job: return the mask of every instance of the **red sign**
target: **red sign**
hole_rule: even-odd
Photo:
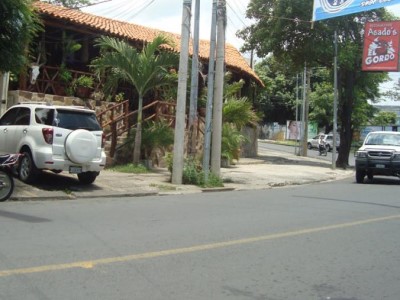
[[[400,33],[400,21],[393,21],[389,22],[376,22],[366,23],[364,38],[364,48],[362,70],[365,71],[392,71],[396,72],[399,71],[399,55],[398,53],[400,41],[399,37]]]

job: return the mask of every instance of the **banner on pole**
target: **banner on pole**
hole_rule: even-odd
[[[400,21],[392,21],[388,22],[370,22],[365,24],[364,43],[363,56],[362,71],[392,71],[397,72],[399,69],[399,53],[400,37],[399,39],[400,31]]]
[[[313,13],[312,21],[317,21],[326,19],[360,12],[375,9],[397,4],[400,4],[400,0],[314,0]]]

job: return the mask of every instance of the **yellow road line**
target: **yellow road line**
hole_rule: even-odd
[[[103,265],[121,262],[125,262],[180,254],[203,251],[226,247],[253,243],[257,242],[309,234],[332,230],[340,229],[378,222],[400,219],[400,214],[384,217],[367,219],[358,221],[333,225],[312,228],[292,231],[242,239],[194,246],[160,251],[129,255],[125,256],[105,258],[101,259],[61,264],[46,265],[35,267],[4,270],[0,270],[0,277],[25,274],[45,272],[77,268],[91,269],[97,265]]]

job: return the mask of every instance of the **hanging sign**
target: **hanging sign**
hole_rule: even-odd
[[[351,14],[374,9],[380,8],[391,5],[400,4],[400,0],[314,0],[313,13],[312,21],[317,21],[330,18]]]
[[[364,37],[363,61],[362,66],[362,71],[392,71],[397,72],[399,69],[399,47],[400,41],[399,37],[400,33],[400,21],[391,21],[389,22],[374,22],[366,23]]]

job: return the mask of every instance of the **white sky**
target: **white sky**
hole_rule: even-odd
[[[182,11],[183,0],[112,0],[106,2],[82,9],[82,11],[106,17],[162,30],[174,33],[181,34]],[[250,0],[227,0],[227,14],[228,20],[227,25],[226,38],[227,42],[239,49],[242,45],[243,41],[236,37],[235,33],[245,27],[251,25],[251,20],[245,18],[245,11]],[[211,13],[213,0],[202,0],[200,6],[200,38],[210,40]],[[400,72],[390,72],[391,81],[386,83],[381,86],[382,90],[392,89],[394,83],[400,79]],[[400,5],[393,5],[385,7],[400,18]],[[400,104],[400,102],[394,102],[386,101],[381,103],[389,105]],[[194,14],[196,0],[192,0],[192,10]],[[96,0],[100,2],[105,0]],[[244,56],[250,56],[245,53]],[[192,26],[194,21],[192,18]]]
[[[181,33],[182,14],[183,0],[139,0],[135,1],[129,0],[114,0],[82,9],[83,11],[111,18],[129,22],[174,33]],[[245,13],[249,0],[227,0],[227,14],[228,18],[226,36],[227,42],[238,48],[244,43],[234,35],[237,31],[249,25],[250,21],[245,18]],[[213,0],[202,0],[200,3],[200,39],[210,40],[210,34],[212,7]],[[194,14],[196,0],[192,0],[192,13]],[[192,17],[192,26],[195,19]]]

